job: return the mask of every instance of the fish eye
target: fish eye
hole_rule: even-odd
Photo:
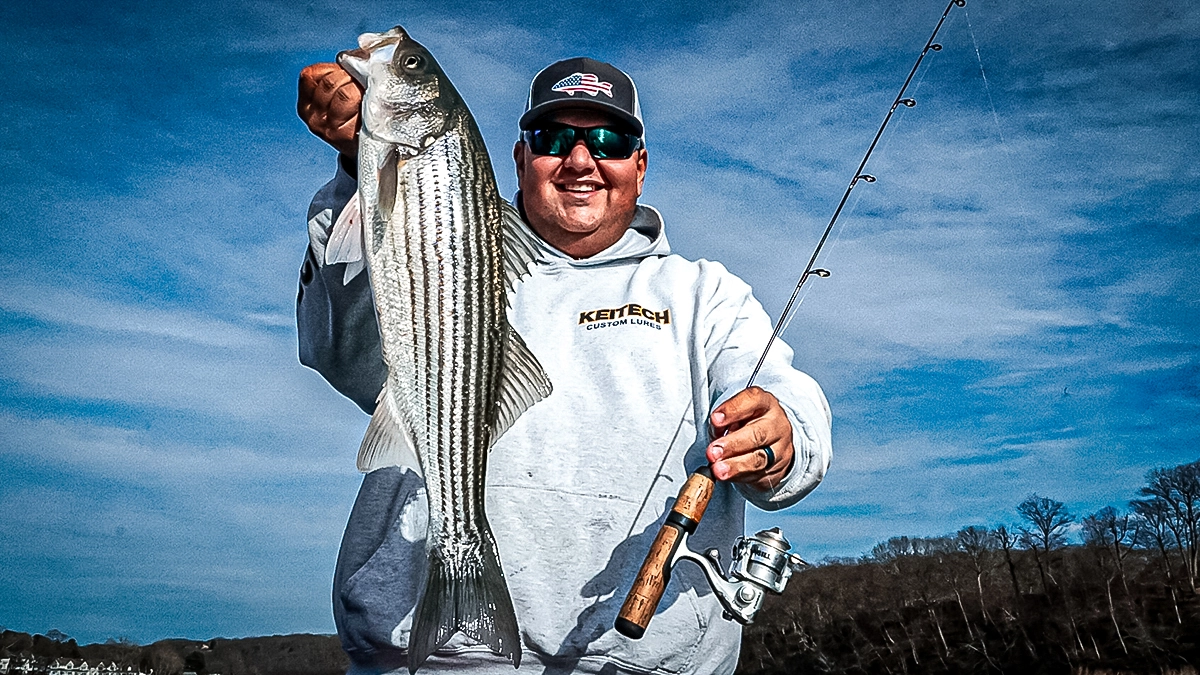
[[[401,64],[404,70],[409,71],[417,71],[423,68],[425,64],[425,60],[418,54],[409,54],[404,57]]]

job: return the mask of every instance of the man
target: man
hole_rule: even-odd
[[[522,631],[523,666],[538,672],[729,673],[736,666],[741,627],[721,619],[722,609],[698,570],[688,566],[675,572],[644,639],[632,641],[613,631],[614,618],[674,496],[689,472],[709,463],[719,481],[693,546],[726,550],[743,531],[745,500],[772,511],[796,503],[822,479],[830,459],[830,416],[824,396],[811,378],[791,368],[787,345],[776,344],[757,380],[763,387],[741,390],[770,334],[770,322],[746,285],[715,262],[691,262],[670,254],[659,212],[639,203],[648,161],[637,91],[628,75],[610,65],[586,58],[553,63],[534,78],[513,155],[520,187],[515,202],[529,228],[540,237],[539,258],[512,298],[509,319],[544,367],[555,391],[520,417],[488,455],[487,509]],[[310,247],[301,272],[298,318],[301,359],[368,412],[385,378],[370,291],[363,274],[343,286],[341,265],[321,265],[329,225],[353,193],[359,89],[335,64],[317,64],[301,73],[299,113],[312,130],[340,151],[338,175],[315,196],[309,215]],[[402,668],[422,567],[425,505],[419,477],[399,466],[366,475],[344,537],[334,582],[335,616],[344,647],[361,673]],[[421,669],[509,673],[511,666],[459,634]]]

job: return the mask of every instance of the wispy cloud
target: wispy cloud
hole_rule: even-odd
[[[200,345],[233,349],[257,346],[264,338],[261,332],[257,333],[223,321],[215,320],[202,313],[183,310],[164,311],[92,297],[60,287],[41,287],[29,285],[11,285],[0,291],[0,310],[45,323],[116,333],[174,340]]]
[[[486,9],[462,1],[410,8],[325,0],[298,9],[265,0],[231,5],[140,3],[119,14],[88,5],[0,7],[1,54],[18,75],[0,106],[0,169],[13,200],[0,216],[6,239],[0,294],[0,449],[7,477],[0,489],[0,532],[7,543],[0,581],[20,592],[0,600],[9,627],[43,631],[55,626],[85,639],[330,630],[327,579],[357,478],[351,464],[366,418],[297,361],[292,315],[308,198],[333,173],[333,156],[294,116],[295,81],[299,68],[352,45],[356,33],[402,24],[431,49],[470,104],[488,142],[502,192],[513,193],[510,152],[529,77],[553,59],[582,54],[613,61],[634,74],[644,104],[651,161],[645,200],[663,210],[673,247],[688,257],[718,259],[753,284],[770,313],[778,312],[943,3],[714,3],[698,6],[615,0],[583,22],[577,12],[548,12],[536,2]],[[1016,502],[1032,491],[1067,501],[1078,513],[1127,500],[1146,468],[1196,459],[1197,398],[1200,171],[1200,114],[1195,108],[1200,6],[1105,1],[1087,6],[974,0],[951,17],[912,91],[919,105],[901,110],[868,170],[880,180],[859,186],[821,264],[834,275],[814,282],[786,337],[829,394],[835,418],[835,463],[824,485],[788,514],[750,514],[752,526],[781,524],[808,557],[857,554],[893,534],[942,534],[966,524],[1012,521]]]

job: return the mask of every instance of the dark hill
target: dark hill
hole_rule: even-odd
[[[234,639],[217,638],[206,641],[170,639],[143,646],[122,642],[78,646],[74,640],[53,640],[45,636],[4,631],[0,636],[0,656],[33,656],[47,664],[58,658],[83,659],[94,665],[98,661],[115,662],[122,667],[132,666],[145,672],[152,668],[157,675],[179,675],[185,671],[206,675],[213,673],[224,675],[344,675],[349,664],[336,636],[302,634]]]
[[[1200,659],[1200,598],[1189,590],[1173,589],[1160,582],[1153,557],[1136,551],[1123,561],[1130,576],[1127,588],[1092,547],[1072,547],[1055,552],[1047,587],[1044,591],[1030,551],[1014,551],[1015,586],[1001,554],[980,567],[980,577],[967,554],[949,551],[825,565],[794,575],[783,597],[769,597],[756,623],[745,629],[738,671],[740,675],[909,673],[925,675],[963,673],[1079,674],[1092,672],[1195,675]]]

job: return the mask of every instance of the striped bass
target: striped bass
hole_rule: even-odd
[[[521,646],[516,617],[484,506],[485,472],[490,446],[529,407],[549,394],[552,388],[541,366],[506,319],[507,296],[535,256],[535,245],[515,209],[500,197],[483,139],[466,105],[429,52],[398,26],[387,32],[360,35],[358,49],[338,54],[338,62],[364,86],[358,165],[359,192],[336,223],[326,249],[326,263],[347,262],[346,282],[366,265],[373,294],[388,374],[359,452],[358,467],[365,472],[386,466],[420,467],[428,497],[427,565],[423,589],[415,608],[408,646],[408,669],[413,673],[459,630],[519,667]]]

